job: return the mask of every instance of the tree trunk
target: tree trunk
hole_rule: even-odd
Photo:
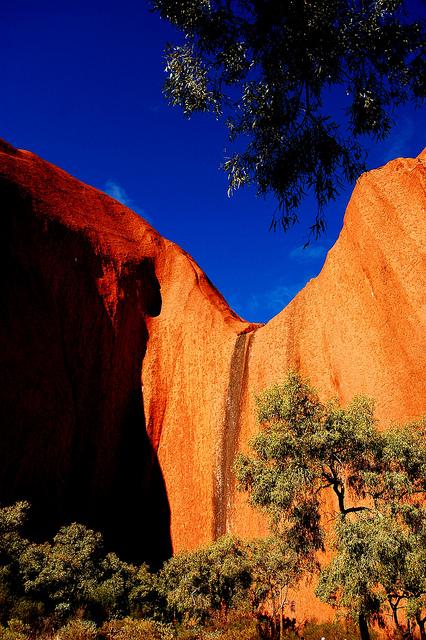
[[[394,623],[397,629],[401,628],[400,627],[399,621],[398,619],[397,606],[391,605]]]
[[[420,615],[416,615],[416,621],[419,627],[420,634],[421,640],[426,640],[426,632],[425,628],[426,618],[422,619]]]
[[[280,640],[283,640],[284,636],[283,616],[283,608],[281,605],[280,610],[280,621],[279,636]]]
[[[276,639],[277,635],[277,618],[275,602],[274,598],[271,598],[272,612],[272,617],[270,617],[271,621],[271,628],[272,636],[275,640]]]
[[[410,618],[407,621],[407,629],[406,636],[407,640],[413,640],[414,636],[413,635],[413,631]]]
[[[361,640],[370,640],[370,636],[367,621],[364,615],[360,613],[359,618],[359,624],[360,634]]]

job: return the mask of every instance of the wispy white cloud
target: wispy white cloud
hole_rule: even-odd
[[[267,309],[274,315],[280,312],[291,301],[304,285],[304,282],[290,285],[278,284],[267,291],[263,292],[262,299],[263,306]]]
[[[309,262],[321,259],[325,256],[327,250],[323,245],[317,244],[309,245],[305,248],[302,246],[297,247],[290,251],[289,256],[290,258],[299,262]]]
[[[151,223],[151,219],[142,208],[137,205],[129,196],[126,190],[118,183],[112,180],[107,180],[104,186],[104,191],[110,196],[124,205],[128,207],[137,213],[146,220]]]
[[[302,282],[292,285],[287,285],[279,283],[267,290],[260,292],[255,292],[244,298],[238,293],[229,295],[229,301],[233,309],[244,318],[250,321],[266,321],[278,313],[289,304],[289,303],[304,286],[306,282]]]
[[[127,193],[123,187],[117,183],[109,179],[104,185],[104,189],[106,193],[126,206],[130,206],[132,200],[128,197]]]

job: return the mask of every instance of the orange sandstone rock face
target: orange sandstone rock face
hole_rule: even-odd
[[[172,543],[175,551],[200,545],[228,531],[249,537],[265,532],[265,520],[249,509],[243,496],[236,494],[231,470],[234,456],[256,431],[254,397],[265,387],[284,378],[289,367],[298,367],[325,396],[337,395],[344,404],[359,392],[377,398],[377,415],[384,427],[392,420],[405,420],[426,413],[426,319],[425,314],[426,156],[395,161],[360,178],[346,213],[344,227],[319,276],[310,282],[288,307],[265,326],[249,324],[235,315],[202,271],[186,253],[162,237],[132,211],[29,153],[3,145],[0,149],[0,193],[3,219],[7,229],[7,244],[1,250],[2,284],[6,305],[0,324],[3,357],[0,390],[4,422],[0,430],[0,446],[7,463],[0,467],[0,502],[28,496],[35,504],[40,534],[73,517],[103,529],[112,544],[127,557],[162,557]],[[311,591],[303,591],[304,611],[312,613],[315,602]]]
[[[365,174],[358,180],[346,212],[342,231],[335,245],[330,251],[320,275],[309,283],[283,311],[254,335],[248,368],[247,387],[240,425],[240,440],[243,446],[256,429],[253,419],[254,408],[253,397],[260,390],[281,379],[288,367],[297,367],[325,397],[337,396],[343,405],[357,394],[364,394],[376,399],[376,415],[383,428],[395,421],[402,422],[426,413],[426,156],[415,159],[397,159],[378,169]],[[243,532],[249,514],[239,501],[234,517],[234,527]],[[251,534],[258,529],[252,519]]]
[[[241,394],[245,384],[248,342],[254,326],[239,320],[191,258],[170,243],[166,243],[164,253],[158,261],[156,272],[161,285],[162,311],[154,323],[150,317],[148,324],[149,344],[143,367],[143,383],[147,428],[167,477],[167,488],[172,514],[172,536],[175,549],[192,548],[207,542],[229,530],[229,501],[233,484],[231,469],[238,442],[238,431]]]
[[[243,497],[236,495],[230,470],[236,450],[246,447],[248,440],[257,430],[254,398],[262,389],[283,379],[291,366],[301,370],[325,397],[336,396],[345,404],[356,394],[367,394],[377,400],[377,415],[384,427],[392,421],[403,421],[426,413],[426,157],[414,159],[399,159],[360,177],[350,202],[340,237],[329,254],[321,274],[307,285],[287,308],[263,327],[248,326],[231,317],[231,313],[187,259],[170,249],[157,272],[161,287],[163,305],[161,315],[149,319],[150,338],[143,375],[148,427],[154,437],[171,507],[171,531],[175,550],[196,546],[227,530],[248,537],[265,533],[265,521],[248,508]]]
[[[290,367],[297,368],[319,389],[323,397],[337,396],[345,404],[356,394],[366,394],[377,400],[377,416],[384,427],[393,421],[404,421],[426,412],[426,158],[395,160],[382,168],[363,175],[359,180],[346,213],[343,229],[319,276],[306,286],[287,308],[263,327],[247,326],[237,320],[191,261],[170,246],[156,272],[161,284],[162,314],[148,321],[150,339],[143,369],[145,407],[149,432],[153,436],[170,501],[172,538],[175,551],[195,547],[229,531],[246,538],[266,534],[266,520],[249,508],[244,496],[236,494],[231,469],[236,450],[244,448],[257,429],[254,397],[264,388],[283,379]],[[297,617],[332,618],[332,610],[315,599],[312,585],[307,585],[294,594]]]

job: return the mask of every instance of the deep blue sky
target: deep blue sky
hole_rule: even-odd
[[[19,147],[28,149],[68,171],[78,178],[117,197],[146,217],[160,233],[179,244],[193,256],[238,313],[252,321],[265,321],[280,311],[306,282],[320,271],[327,251],[337,238],[352,186],[328,210],[328,234],[304,252],[300,249],[306,239],[309,219],[301,212],[302,223],[288,234],[267,232],[275,203],[257,199],[252,191],[241,191],[229,200],[226,196],[227,179],[219,168],[227,143],[223,126],[207,115],[186,120],[177,109],[169,108],[162,97],[164,42],[175,39],[173,30],[155,14],[150,13],[144,0],[120,2],[81,0],[71,2],[2,0],[0,4],[1,40],[0,136]],[[426,111],[403,108],[396,113],[397,124],[391,137],[379,145],[371,145],[368,167],[376,167],[394,157],[418,155],[426,143]]]

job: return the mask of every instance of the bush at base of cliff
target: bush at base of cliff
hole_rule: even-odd
[[[188,626],[200,625],[221,614],[226,620],[229,611],[242,607],[249,597],[248,593],[252,580],[252,571],[244,543],[228,535],[218,539],[206,547],[193,551],[180,553],[172,557],[164,566],[160,574],[160,583],[168,613],[172,620],[181,622]]]
[[[8,622],[7,627],[0,627],[0,640],[28,640],[30,632],[29,626],[25,624],[20,620],[16,619],[12,619]]]
[[[181,627],[177,629],[177,640],[262,640],[265,636],[261,634],[257,619],[246,612],[233,610],[225,619],[216,616],[210,619],[208,623],[202,626],[195,626],[191,628],[185,627]]]
[[[261,640],[256,620],[250,619],[245,619],[238,622],[233,622],[228,628],[207,634],[204,636],[205,640]]]
[[[56,635],[55,640],[97,640],[98,636],[98,632],[96,626],[93,622],[77,618],[71,620],[64,626],[60,628]]]
[[[326,640],[359,640],[359,635],[358,630],[354,623],[343,621],[337,621],[329,623],[320,623],[313,621],[307,623],[299,635],[303,636],[304,640],[317,640],[321,638],[326,638]],[[371,633],[374,639],[375,635],[374,630],[372,630]]]
[[[103,625],[99,633],[99,637],[103,640],[172,640],[175,636],[174,632],[171,626],[164,624],[148,620],[137,620],[130,618],[125,618],[120,620],[113,620],[108,622]]]

